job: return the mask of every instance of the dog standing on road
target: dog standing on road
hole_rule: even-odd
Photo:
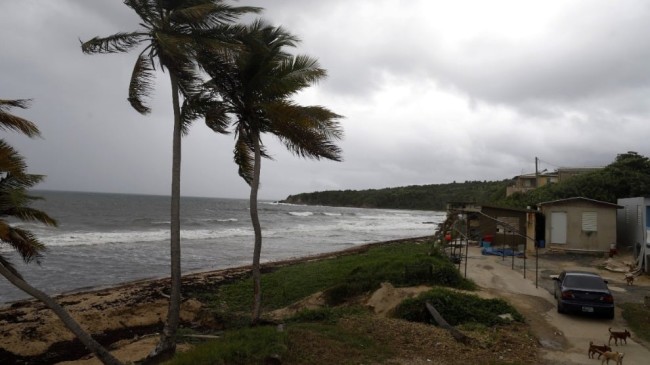
[[[621,345],[624,341],[626,345],[627,343],[626,339],[630,337],[632,337],[631,336],[630,332],[626,329],[623,331],[612,331],[610,326],[609,330],[610,334],[608,344],[611,345],[611,340],[614,339],[615,341],[615,345],[618,345],[618,340],[620,339],[621,341]]]
[[[614,360],[616,365],[621,365],[623,364],[622,360],[623,362],[624,353],[615,352],[611,352],[610,351],[603,353],[603,358],[601,361],[601,365],[605,364],[605,361],[608,365],[610,360]]]
[[[598,359],[600,359],[603,353],[607,352],[612,350],[610,346],[606,345],[605,344],[601,346],[597,345],[594,345],[592,341],[590,341],[589,346],[588,354],[589,358],[594,358],[594,357],[597,352],[598,356]]]

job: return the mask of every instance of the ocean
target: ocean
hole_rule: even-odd
[[[59,227],[47,227],[39,224],[16,222],[12,224],[32,231],[48,248],[39,265],[34,262],[26,266],[7,244],[0,243],[0,253],[11,261],[31,285],[52,295],[66,292],[113,285],[134,280],[169,276],[169,226],[170,198],[165,196],[41,191],[34,194],[45,198],[32,206],[46,212],[58,221]],[[263,236],[262,261],[267,262],[341,250],[357,245],[390,240],[431,235],[445,216],[445,212],[372,209],[292,205],[260,200],[258,206]],[[253,236],[247,199],[228,199],[183,197],[181,208],[181,231],[182,269],[183,273],[221,269],[247,265],[252,262]],[[0,276],[0,304],[29,298]]]

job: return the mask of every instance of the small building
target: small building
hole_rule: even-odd
[[[474,203],[449,203],[447,206],[448,211],[462,213],[467,215],[468,221],[469,238],[476,241],[489,240],[493,247],[506,247],[511,248],[517,251],[524,251],[524,249],[533,250],[535,246],[535,241],[540,239],[538,232],[536,232],[536,223],[538,214],[534,210],[510,208],[493,206]]]
[[[526,193],[539,187],[545,186],[545,185],[558,182],[558,176],[557,172],[548,173],[544,172],[545,173],[531,173],[519,175],[514,177],[514,183],[506,188],[506,195],[507,197],[515,193]]]
[[[594,252],[609,252],[610,248],[617,242],[616,230],[617,212],[622,206],[615,204],[581,197],[567,198],[538,204],[545,217],[545,228],[546,248],[557,249],[565,251]]]
[[[575,168],[563,167],[551,172],[546,172],[546,170],[536,173],[529,173],[520,175],[514,177],[513,185],[506,187],[506,197],[507,197],[515,193],[522,193],[524,194],[539,187],[568,180],[576,176],[597,171],[603,168],[598,167],[589,167]]]
[[[617,218],[617,241],[620,245],[633,247],[633,254],[636,259],[637,267],[641,267],[645,273],[650,272],[650,198],[638,197],[618,199],[618,204],[624,208],[618,211]]]

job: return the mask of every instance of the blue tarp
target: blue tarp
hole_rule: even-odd
[[[489,247],[484,247],[480,252],[484,255],[508,256],[513,256],[522,257],[525,255],[521,252],[516,252],[511,249],[501,249]]]

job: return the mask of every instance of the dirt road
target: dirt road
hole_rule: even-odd
[[[547,364],[560,365],[591,364],[600,364],[599,360],[589,359],[587,355],[589,341],[599,344],[607,343],[609,337],[608,328],[619,329],[628,328],[618,309],[614,320],[559,314],[556,310],[556,302],[551,293],[541,285],[542,280],[548,281],[548,277],[539,278],[538,287],[535,286],[535,260],[527,260],[527,278],[523,278],[522,259],[516,259],[514,271],[512,267],[512,258],[503,258],[496,256],[483,256],[478,247],[470,247],[467,263],[467,277],[475,281],[488,295],[505,297],[526,317],[543,348],[542,355]],[[612,346],[613,350],[625,353],[624,364],[645,364],[650,358],[650,350],[634,340],[634,333],[626,345]],[[553,265],[558,266],[558,274],[560,268],[572,264],[540,261],[540,272],[548,273],[553,271]],[[610,288],[615,294],[625,292],[625,288],[610,281]],[[463,262],[460,272],[464,273],[465,267]],[[591,271],[598,271],[591,267]]]

